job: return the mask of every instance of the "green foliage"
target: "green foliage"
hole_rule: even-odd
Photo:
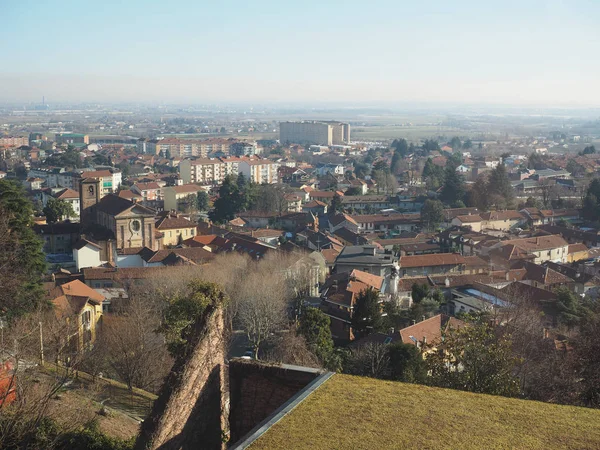
[[[345,193],[346,196],[352,196],[361,195],[362,193],[362,191],[357,187],[350,187]]]
[[[427,367],[423,358],[419,350],[416,346],[399,342],[388,346],[388,352],[390,371],[390,379],[404,382],[417,383],[425,383],[427,376]]]
[[[493,328],[486,324],[473,324],[456,330],[451,329],[444,334],[443,344],[439,350],[427,356],[426,363],[431,375],[429,381],[434,386],[495,395],[514,396],[519,395],[519,379],[513,374],[518,363],[512,353],[510,340],[505,336],[497,336]]]
[[[165,313],[164,321],[159,330],[165,335],[169,352],[174,358],[184,354],[187,342],[193,331],[193,326],[202,316],[209,306],[224,305],[227,301],[227,297],[218,284],[196,280],[189,283],[187,287],[187,292],[180,294],[169,300],[169,304]]]
[[[514,192],[504,164],[499,164],[496,168],[491,171],[487,186],[487,195],[493,199],[494,196],[502,198],[506,202],[505,207],[508,207],[514,200]]]
[[[454,206],[458,201],[462,202],[465,196],[465,185],[463,177],[456,171],[456,166],[452,163],[449,160],[445,170],[444,180],[440,197],[441,201],[449,205]]]
[[[87,424],[81,429],[68,433],[60,439],[58,449],[81,450],[130,450],[134,448],[135,439],[124,440],[107,436],[100,431],[97,421],[93,420]]]
[[[243,205],[244,201],[244,197],[240,195],[240,191],[235,179],[232,175],[227,175],[219,189],[219,197],[214,203],[214,208],[209,214],[210,219],[214,222],[219,223],[223,223],[235,218],[236,213],[238,213]]]
[[[572,327],[578,324],[585,313],[581,304],[581,303],[575,294],[566,287],[560,287],[555,290],[555,294],[557,295],[557,308],[558,316],[557,316],[559,323]]]
[[[582,214],[583,217],[588,220],[595,221],[600,220],[600,179],[594,178],[588,187],[583,203]]]
[[[359,178],[364,179],[365,177],[369,172],[369,168],[368,164],[356,162],[354,164],[354,173],[357,178]]]
[[[201,191],[199,192],[198,193],[198,211],[208,211],[208,209],[210,205],[210,198],[206,192],[202,191]]]
[[[455,151],[462,149],[462,142],[460,138],[455,136],[456,137],[453,137],[449,143],[449,146]]]
[[[317,308],[308,307],[304,312],[300,319],[300,325],[297,331],[305,337],[308,347],[319,359],[322,363],[326,364],[329,360],[332,354],[334,346],[330,328],[330,318]]]
[[[429,199],[425,201],[421,210],[421,218],[422,222],[427,230],[435,230],[442,222],[444,218],[443,213],[443,204],[438,200],[433,200]]]
[[[437,190],[444,182],[445,172],[443,168],[434,164],[431,158],[428,158],[425,163],[424,168],[422,174],[423,180],[425,178],[428,189],[433,190]]]
[[[397,174],[400,172],[402,159],[406,157],[409,153],[409,148],[406,139],[400,139],[398,140],[394,140],[392,144],[392,148],[394,149],[393,155],[391,163],[391,171],[393,174]]]
[[[66,167],[70,167],[79,168],[83,167],[83,162],[81,157],[81,153],[77,150],[70,149],[62,153],[53,155],[45,159],[44,163],[49,166]]]
[[[440,147],[437,141],[433,140],[430,140],[426,139],[422,146],[422,149],[427,152],[435,151],[439,151]]]
[[[419,303],[430,294],[430,290],[429,285],[425,284],[413,283],[411,291],[412,301],[415,303]]]
[[[46,217],[47,223],[55,223],[62,220],[67,218],[74,217],[75,213],[71,203],[62,200],[51,198],[47,202],[47,206],[43,208],[43,212]]]
[[[585,174],[586,170],[585,167],[578,163],[573,159],[570,159],[567,164],[566,166],[566,170],[570,173],[575,176],[579,176]]]
[[[352,318],[352,325],[355,335],[362,337],[376,331],[380,331],[384,325],[382,318],[382,314],[381,307],[379,303],[379,294],[374,288],[369,288],[360,293],[355,303]]]
[[[580,154],[582,155],[595,154],[596,152],[595,146],[593,145],[589,146],[586,146],[582,152]]]
[[[27,198],[23,189],[20,185],[6,180],[0,180],[0,217],[6,220],[7,229],[2,231],[9,237],[0,250],[0,266],[5,274],[11,273],[11,282],[16,282],[14,291],[7,286],[3,286],[4,290],[0,294],[0,309],[5,311],[10,317],[32,309],[40,303],[42,297],[41,278],[46,269],[46,263],[41,241],[33,230],[33,206],[31,201]]]
[[[343,210],[342,200],[340,195],[336,193],[332,199],[329,212],[333,214],[340,212]]]
[[[542,155],[538,153],[534,152],[529,156],[527,166],[530,169],[541,170],[546,169],[548,168],[546,163]]]
[[[204,191],[200,191],[197,195],[197,206],[199,211],[207,211],[209,208],[209,204],[210,198],[208,194]]]
[[[469,206],[474,207],[481,211],[487,211],[489,207],[488,186],[485,176],[480,175],[473,184],[470,189],[466,197],[467,203]]]

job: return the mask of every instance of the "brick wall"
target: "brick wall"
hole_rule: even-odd
[[[260,364],[253,361],[238,359],[232,359],[229,365],[230,411],[229,417],[230,433],[230,445],[235,443],[318,376],[318,373],[298,370],[284,366],[279,366]]]

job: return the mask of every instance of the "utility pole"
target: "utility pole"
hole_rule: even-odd
[[[44,364],[44,359],[43,342],[43,338],[42,323],[40,320],[39,325],[40,345],[40,362],[43,367]]]

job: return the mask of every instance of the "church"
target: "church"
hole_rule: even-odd
[[[155,229],[155,218],[156,212],[152,209],[114,194],[108,194],[102,198],[101,180],[97,178],[87,178],[80,180],[79,189],[81,212],[80,220],[83,233],[99,244],[102,249],[101,258],[106,261],[115,262],[115,252],[121,252],[129,248],[136,248],[147,247],[153,250],[160,250],[162,246],[162,234]]]

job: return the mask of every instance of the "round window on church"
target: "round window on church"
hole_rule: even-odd
[[[133,220],[131,223],[131,227],[132,231],[137,232],[140,230],[141,226],[140,221],[138,220]]]

